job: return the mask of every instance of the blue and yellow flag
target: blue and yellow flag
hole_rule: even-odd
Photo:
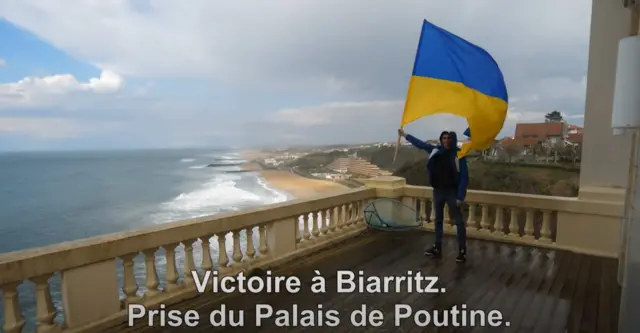
[[[425,20],[423,25],[402,118],[401,127],[422,117],[440,113],[448,113],[466,118],[469,125],[468,131],[472,134],[471,140],[463,145],[459,155],[464,156],[472,149],[484,150],[489,148],[501,130],[507,115],[508,103],[508,94],[502,73],[496,62],[487,51]]]

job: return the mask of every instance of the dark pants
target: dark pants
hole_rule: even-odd
[[[466,250],[466,230],[461,209],[463,208],[457,205],[457,197],[455,189],[443,189],[439,188],[433,190],[433,197],[435,213],[435,229],[436,239],[435,243],[436,247],[441,248],[442,244],[444,215],[444,210],[445,204],[449,206],[450,218],[453,219],[457,228],[457,237],[458,245],[460,250]]]

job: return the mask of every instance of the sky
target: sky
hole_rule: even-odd
[[[204,147],[221,146],[246,147],[395,141],[423,20],[427,20],[486,49],[495,58],[505,77],[510,98],[508,115],[501,136],[512,136],[517,122],[542,122],[547,111],[560,110],[571,124],[583,125],[591,0],[547,0],[525,1],[501,0],[405,0],[383,1],[361,0],[257,0],[235,1],[192,0],[87,0],[74,2],[73,7],[63,0],[0,0],[0,150],[69,150]],[[436,137],[442,129],[465,131],[467,120],[449,115],[435,115],[418,120],[405,128],[407,132],[426,139]]]

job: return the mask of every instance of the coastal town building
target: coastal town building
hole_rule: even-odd
[[[335,160],[327,166],[327,168],[341,174],[350,174],[356,176],[373,177],[380,176],[391,175],[391,173],[387,171],[383,170],[363,159],[355,157],[348,157],[344,158],[339,158]]]

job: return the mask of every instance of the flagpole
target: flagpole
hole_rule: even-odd
[[[392,164],[395,164],[395,160],[396,160],[399,148],[401,141],[401,136],[402,135],[398,134],[397,142],[395,151],[393,159]]]

